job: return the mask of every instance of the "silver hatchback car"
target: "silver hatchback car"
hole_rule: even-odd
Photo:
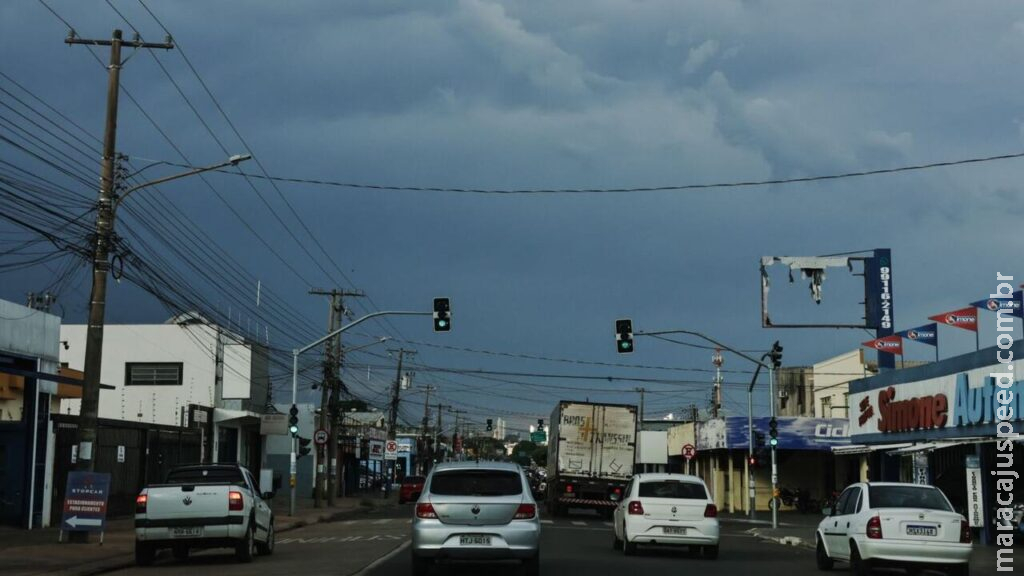
[[[417,504],[412,529],[412,572],[414,576],[425,575],[436,560],[494,561],[520,559],[526,576],[539,575],[539,542],[541,529],[538,507],[522,469],[517,464],[473,461],[438,464],[429,475]]]

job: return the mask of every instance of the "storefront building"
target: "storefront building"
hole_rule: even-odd
[[[842,450],[859,452],[864,475],[866,480],[912,482],[935,485],[943,491],[957,510],[965,515],[985,541],[989,541],[995,508],[995,477],[991,473],[1001,469],[1012,470],[1024,455],[1021,442],[1016,438],[1005,438],[997,445],[997,424],[1001,419],[1000,432],[1024,426],[1021,416],[1024,405],[1024,380],[1017,380],[1012,363],[1000,363],[996,354],[1001,351],[1004,359],[1024,357],[1024,342],[1017,342],[1005,351],[994,347],[916,367],[890,371],[851,383],[849,426],[852,446]]]

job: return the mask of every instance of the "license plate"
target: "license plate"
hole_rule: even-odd
[[[665,534],[680,535],[684,535],[686,532],[686,528],[682,527],[663,527],[663,533]]]
[[[928,526],[907,526],[907,534],[913,536],[937,536],[937,528]]]
[[[487,535],[462,535],[460,538],[460,545],[468,545],[491,546],[491,536]]]
[[[171,538],[183,538],[202,537],[202,527],[188,527],[186,528],[171,528]]]

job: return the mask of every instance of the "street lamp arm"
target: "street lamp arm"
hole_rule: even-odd
[[[292,351],[296,356],[305,352],[317,346],[339,334],[363,322],[372,318],[387,315],[407,315],[432,316],[433,312],[395,311],[381,311],[366,315],[334,331],[302,348]]]
[[[636,335],[649,336],[655,336],[673,334],[685,334],[695,336],[726,350],[731,352],[761,367],[768,368],[768,365],[763,363],[763,356],[761,361],[757,360],[750,356],[718,341],[701,333],[688,330],[676,329],[678,330],[671,330],[648,332],[637,332]]]
[[[132,193],[140,189],[160,184],[198,174],[219,169],[228,166],[233,166],[252,158],[250,154],[242,154],[233,156],[226,161],[215,165],[198,168],[182,173],[161,178],[134,186],[128,189],[115,200],[114,205],[115,209]]]

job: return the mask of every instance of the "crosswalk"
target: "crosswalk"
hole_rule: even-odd
[[[579,528],[612,527],[613,523],[609,521],[595,520],[569,520],[563,519],[558,521],[550,519],[540,519],[541,525],[553,525],[579,527]],[[405,518],[380,518],[382,519],[364,520],[346,520],[336,523],[342,526],[352,526],[358,524],[364,524],[368,523],[375,526],[398,525],[404,524],[411,525],[413,520]]]

